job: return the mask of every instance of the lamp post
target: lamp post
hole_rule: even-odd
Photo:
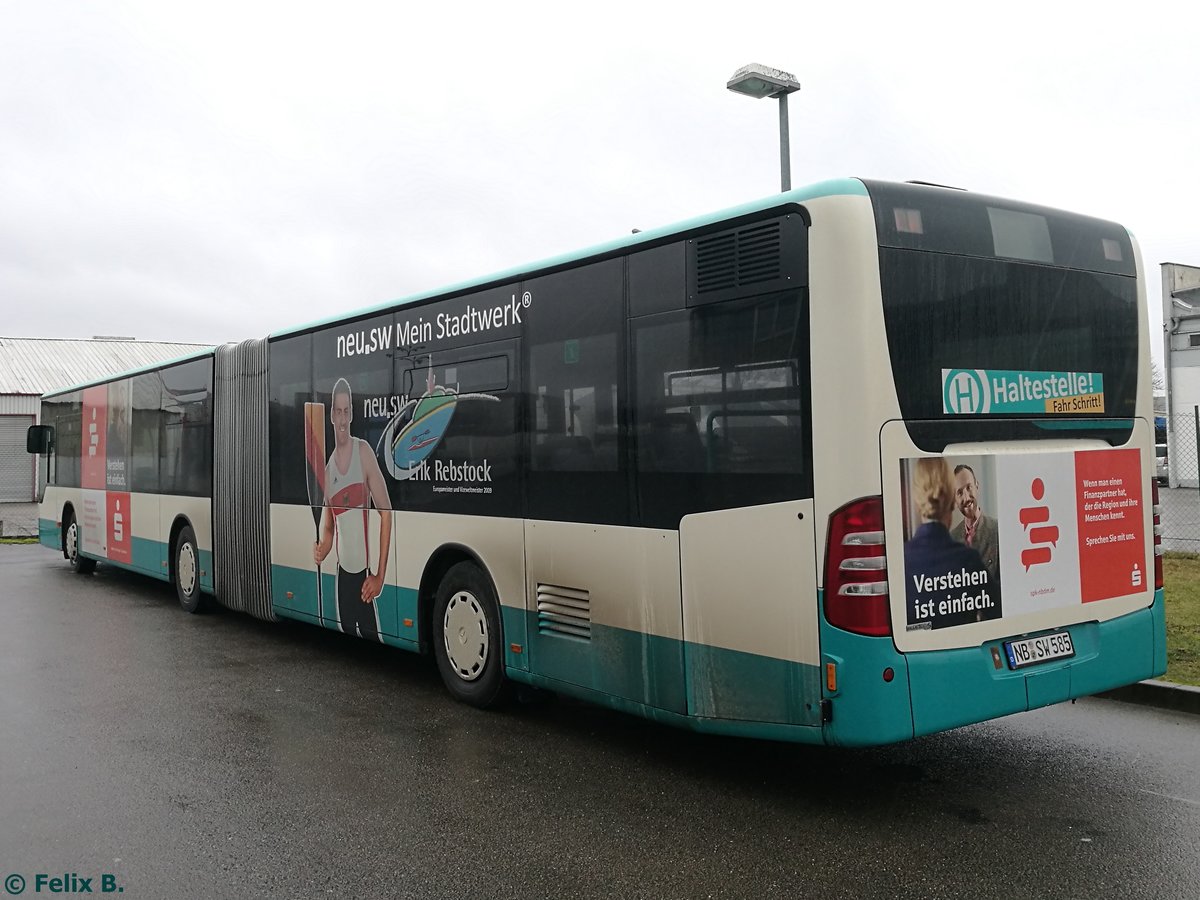
[[[782,191],[791,190],[789,133],[787,95],[800,89],[801,85],[791,73],[753,63],[738,69],[727,83],[727,89],[758,99],[770,97],[779,99],[781,178]]]

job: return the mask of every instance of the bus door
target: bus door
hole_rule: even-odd
[[[812,725],[820,723],[820,692],[816,589],[816,561],[813,504],[809,499],[753,507],[702,513],[685,517],[680,527],[686,665],[689,714],[703,717]]]
[[[815,526],[813,509],[806,294],[791,290],[735,299],[644,317],[634,327],[637,488],[639,512],[646,524],[677,529],[680,548],[681,608],[688,713],[699,717],[818,725],[820,703]]]
[[[639,520],[630,496],[632,477],[628,431],[622,427],[629,389],[625,378],[627,350],[622,313],[625,270],[621,259],[610,259],[531,280],[522,286],[534,306],[528,318],[528,447],[526,544],[528,643],[531,670],[555,681],[628,702],[675,713],[685,712],[677,532],[670,524]]]

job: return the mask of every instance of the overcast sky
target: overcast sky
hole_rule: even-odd
[[[794,72],[804,87],[791,101],[793,182],[799,184],[845,175],[934,181],[1118,220],[1138,238],[1147,270],[1155,347],[1161,347],[1160,262],[1200,263],[1196,224],[1200,182],[1196,66],[1189,58],[1200,14],[1178,4],[987,4],[874,3],[674,4],[650,2],[526,3],[359,3],[0,0],[0,335],[86,338],[100,333],[203,342],[238,340],[498,271],[762,197],[779,189],[777,104],[733,95],[723,85],[735,69],[752,60]]]

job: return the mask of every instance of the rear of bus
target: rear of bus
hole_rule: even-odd
[[[865,182],[875,222],[882,320],[894,392],[879,404],[895,409],[864,425],[863,440],[877,441],[881,495],[856,498],[830,515],[826,543],[822,633],[824,688],[831,710],[826,740],[847,745],[889,742],[1064,701],[1162,674],[1166,667],[1161,565],[1155,532],[1156,489],[1147,332],[1135,248],[1126,230],[1112,223],[944,188]]]

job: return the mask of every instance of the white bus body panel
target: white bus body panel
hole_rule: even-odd
[[[537,520],[525,522],[530,668],[538,674],[573,685],[672,712],[685,712],[682,676],[682,624],[678,533],[672,531]]]
[[[823,557],[830,514],[852,500],[881,493],[878,436],[881,423],[900,417],[882,311],[877,235],[872,205],[868,197],[841,196],[816,199],[805,204],[811,215],[809,276],[810,288],[812,408],[814,488],[814,545]],[[825,580],[821,565],[815,574],[819,585]]]
[[[683,619],[690,713],[704,717],[766,721],[794,721],[799,702],[808,703],[806,722],[816,724],[819,692],[819,650],[816,553],[814,547],[814,518],[812,501],[804,500],[689,515],[682,520],[680,534],[683,593]],[[766,671],[749,656],[797,665],[772,667],[783,677],[756,684],[755,670]],[[713,649],[728,650],[735,654],[713,653]]]

